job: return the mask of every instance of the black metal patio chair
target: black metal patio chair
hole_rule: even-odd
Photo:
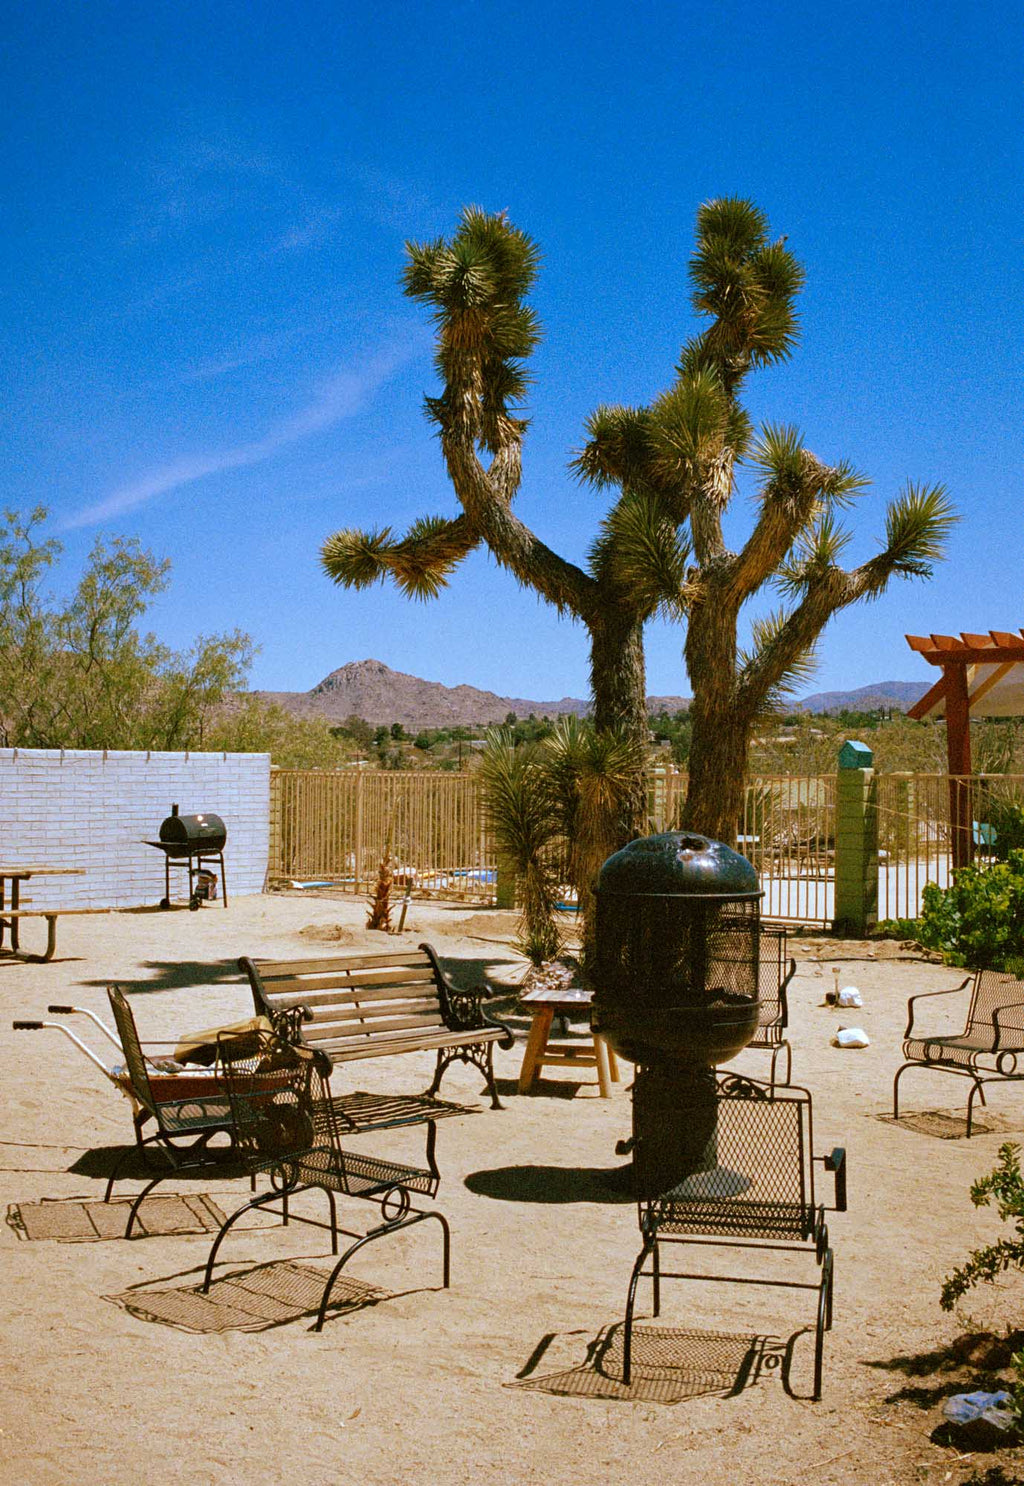
[[[905,1061],[896,1072],[893,1088],[893,1115],[899,1119],[899,1080],[910,1067],[928,1068],[969,1078],[972,1082],[967,1104],[967,1139],[972,1131],[973,1102],[977,1094],[985,1105],[984,1084],[991,1082],[1010,1082],[1024,1078],[1024,982],[1012,973],[987,969],[977,971],[951,990],[917,994],[908,999],[908,1019],[902,1051]],[[927,1036],[915,1029],[916,1004],[921,1000],[953,995],[965,991],[970,985],[971,991],[964,1031],[949,1035]]]
[[[785,1035],[788,1025],[788,987],[796,972],[796,960],[787,957],[787,933],[784,927],[762,926],[759,931],[759,957],[758,990],[759,1013],[757,1031],[747,1047],[771,1051],[769,1082],[773,1088],[777,1083],[789,1085],[792,1071],[792,1049]],[[785,1058],[785,1077],[777,1078],[777,1065],[783,1054]]]
[[[153,1189],[170,1175],[186,1173],[225,1160],[224,1150],[208,1148],[213,1137],[226,1134],[233,1146],[233,1122],[226,1091],[216,1078],[202,1070],[166,1077],[151,1073],[150,1059],[145,1055],[129,1002],[117,986],[109,986],[108,995],[125,1063],[124,1078],[133,1103],[137,1146],[143,1149],[155,1144],[167,1158],[167,1166],[157,1171],[136,1197],[130,1209],[125,1235],[130,1238],[140,1206]],[[117,1161],[107,1183],[103,1201],[109,1202],[115,1185],[126,1163],[134,1156],[134,1148],[127,1147]],[[143,1138],[142,1126],[152,1118],[156,1131]]]
[[[250,1200],[225,1220],[212,1246],[204,1273],[203,1292],[208,1292],[219,1248],[231,1227],[247,1212],[264,1208],[279,1211],[285,1224],[292,1220],[330,1231],[332,1254],[338,1255],[340,1232],[353,1239],[336,1263],[325,1284],[314,1329],[322,1329],[332,1289],[348,1259],[365,1245],[430,1218],[439,1222],[443,1236],[443,1286],[450,1286],[450,1231],[446,1219],[436,1210],[425,1211],[412,1206],[411,1193],[434,1197],[438,1184],[437,1169],[422,1169],[341,1148],[341,1134],[364,1134],[332,1098],[328,1082],[330,1062],[322,1053],[294,1046],[272,1035],[260,1033],[253,1048],[240,1047],[237,1040],[220,1040],[217,1066],[228,1095],[237,1150],[253,1180],[268,1176],[272,1188]],[[364,1232],[339,1227],[336,1194],[379,1202],[382,1222]],[[327,1224],[294,1212],[290,1200],[300,1192],[317,1189],[327,1194],[330,1220]]]
[[[823,1205],[815,1197],[814,1164],[819,1161],[834,1175],[835,1195],[832,1210],[846,1211],[846,1156],[840,1146],[824,1157],[813,1157],[812,1101],[809,1092],[799,1087],[780,1088],[731,1073],[717,1075],[716,1125],[695,1171],[677,1186],[653,1199],[641,1199],[638,1208],[643,1245],[630,1278],[624,1326],[624,1383],[631,1381],[633,1316],[640,1278],[652,1279],[654,1316],[660,1313],[660,1288],[662,1279],[721,1280],[817,1291],[813,1399],[820,1399],[824,1332],[832,1327],[833,1259]],[[813,1258],[818,1272],[813,1282],[755,1274],[716,1274],[664,1270],[661,1266],[661,1242],[776,1253],[799,1252]],[[643,1135],[634,1144],[633,1164],[643,1172]]]

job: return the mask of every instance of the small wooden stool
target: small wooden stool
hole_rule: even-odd
[[[600,1096],[610,1098],[610,1082],[619,1082],[618,1066],[614,1053],[599,1035],[592,1033],[592,1049],[576,1043],[548,1042],[554,1015],[576,1012],[591,1005],[593,993],[582,989],[567,989],[556,991],[542,989],[522,995],[521,1002],[531,1008],[532,1020],[518,1083],[518,1093],[530,1093],[541,1070],[547,1064],[577,1067],[596,1067]]]

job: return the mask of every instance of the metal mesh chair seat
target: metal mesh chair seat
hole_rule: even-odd
[[[231,1130],[231,1113],[227,1098],[222,1094],[201,1100],[193,1099],[186,1101],[157,1101],[158,1116],[167,1134],[184,1134],[210,1129],[211,1123],[216,1130]]]
[[[812,1104],[807,1090],[755,1081],[730,1073],[716,1077],[715,1119],[702,1149],[691,1152],[689,1173],[670,1189],[637,1204],[643,1247],[631,1274],[624,1326],[624,1382],[630,1382],[632,1323],[639,1279],[653,1280],[653,1314],[659,1315],[662,1278],[735,1280],[816,1290],[818,1298],[814,1362],[814,1399],[820,1398],[823,1334],[831,1326],[833,1258],[825,1222],[825,1206],[815,1198],[814,1163],[820,1161],[835,1174],[835,1210],[846,1210],[845,1152],[839,1147],[823,1158],[813,1157]],[[661,1266],[661,1242],[708,1244],[718,1248],[753,1248],[771,1252],[800,1251],[814,1257],[818,1274],[813,1284],[748,1274],[726,1275],[667,1271]],[[638,1174],[644,1169],[643,1131],[634,1129],[634,1161]]]
[[[971,1136],[974,1098],[978,1095],[985,1104],[984,1083],[1024,1078],[1024,990],[1024,982],[1012,973],[980,969],[955,989],[918,994],[908,999],[908,1019],[903,1046],[904,1062],[896,1072],[893,1088],[893,1117],[899,1119],[899,1084],[902,1074],[913,1066],[966,1076],[972,1080],[967,1106],[967,1137]],[[965,1027],[960,1033],[926,1037],[914,1028],[916,1009],[919,1001],[958,994],[971,987]]]
[[[354,1239],[337,1262],[324,1287],[315,1329],[321,1330],[333,1285],[348,1259],[367,1242],[431,1218],[440,1223],[443,1234],[443,1284],[449,1285],[450,1233],[442,1214],[412,1208],[410,1192],[433,1196],[439,1183],[437,1173],[342,1148],[338,1124],[354,1124],[331,1096],[328,1080],[331,1065],[322,1053],[291,1045],[272,1034],[262,1033],[246,1046],[222,1037],[218,1042],[217,1068],[228,1094],[237,1149],[252,1177],[270,1176],[271,1191],[252,1199],[225,1220],[214,1242],[206,1264],[203,1291],[208,1292],[218,1251],[229,1229],[245,1213],[277,1203],[285,1224],[292,1220],[330,1229],[333,1254],[337,1255],[340,1230]],[[381,1224],[364,1233],[339,1228],[335,1195],[380,1201]],[[310,1188],[325,1192],[331,1218],[328,1226],[291,1211],[290,1198]]]
[[[985,1044],[977,1035],[961,1034],[951,1036],[904,1040],[903,1055],[908,1062],[935,1064],[966,1069],[982,1068],[995,1074],[999,1072],[997,1065],[1000,1058],[1008,1055],[1024,1052],[1024,1044],[1013,1047],[996,1047],[991,1036]]]
[[[397,1186],[432,1197],[437,1187],[436,1177],[431,1171],[348,1150],[342,1151],[342,1162],[337,1161],[338,1152],[332,1145],[314,1147],[295,1156],[276,1155],[251,1167],[256,1173],[271,1174],[284,1169],[291,1179],[290,1184],[321,1187],[346,1195],[368,1198]]]
[[[801,1203],[767,1203],[736,1198],[696,1202],[675,1203],[669,1200],[657,1204],[653,1220],[658,1234],[662,1237],[677,1235],[700,1234],[770,1240],[807,1240],[820,1230],[824,1220],[823,1208],[812,1209]]]

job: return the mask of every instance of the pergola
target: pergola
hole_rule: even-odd
[[[953,868],[968,864],[972,859],[973,843],[971,791],[960,781],[971,774],[970,717],[1004,717],[1024,715],[1024,630],[1016,632],[990,631],[986,634],[963,633],[958,637],[945,635],[905,636],[910,647],[931,664],[941,668],[941,677],[906,714],[913,719],[946,716]]]

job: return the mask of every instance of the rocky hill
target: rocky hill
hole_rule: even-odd
[[[850,691],[823,692],[804,698],[798,705],[800,709],[819,714],[838,712],[842,710],[861,711],[872,711],[882,707],[891,707],[904,712],[929,690],[931,683],[926,681],[915,682],[883,681]]]
[[[297,716],[322,717],[332,723],[340,723],[353,714],[375,724],[400,722],[408,729],[501,723],[511,711],[520,718],[588,714],[590,702],[568,696],[552,701],[503,696],[467,685],[450,687],[396,671],[377,660],[369,659],[340,666],[307,692],[258,692],[260,696]],[[904,711],[928,689],[925,682],[883,682],[847,692],[826,692],[807,697],[796,706],[816,713],[873,709],[887,705]],[[678,696],[649,696],[649,712],[674,712],[689,707],[689,698]]]
[[[566,697],[555,700],[538,700],[504,696],[466,685],[450,687],[396,671],[376,660],[368,659],[338,667],[308,692],[258,692],[259,696],[298,716],[320,716],[335,724],[354,714],[374,724],[400,722],[407,728],[501,723],[511,711],[521,718],[531,715],[554,718],[562,714],[586,715],[591,705],[588,700]],[[674,697],[649,697],[650,709],[676,711],[689,705],[688,698]]]

